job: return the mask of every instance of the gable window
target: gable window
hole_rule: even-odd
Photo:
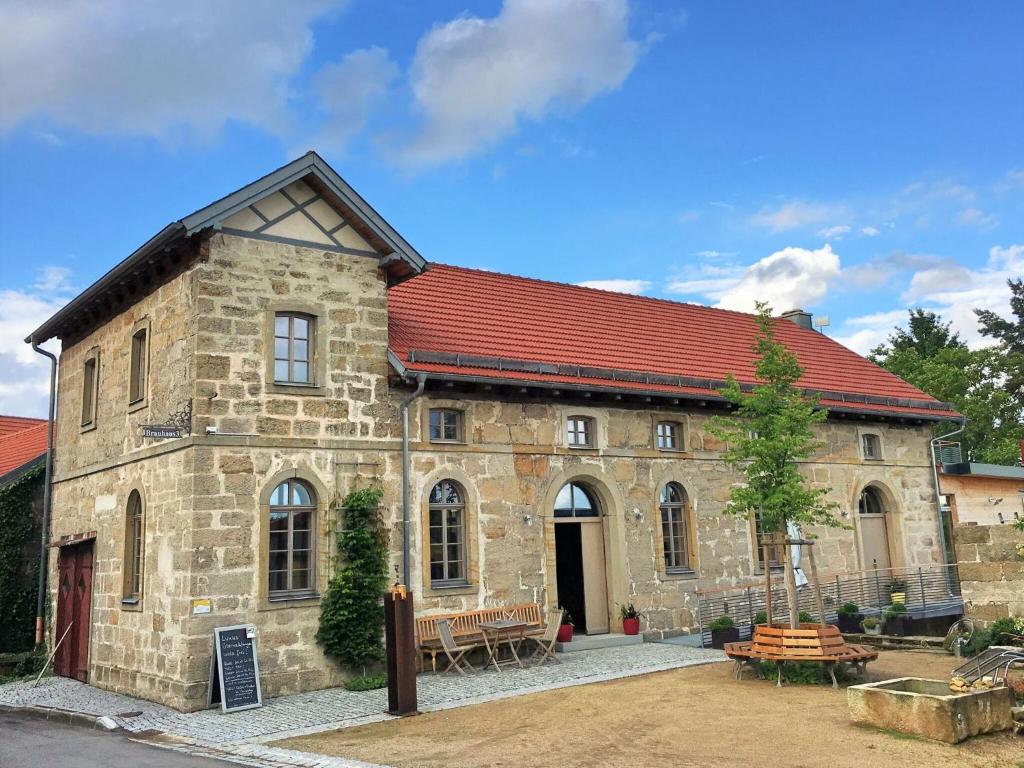
[[[141,598],[142,590],[144,559],[144,527],[143,506],[141,496],[138,490],[133,490],[129,497],[126,510],[125,529],[125,539],[123,567],[123,601],[130,604],[138,603]]]
[[[130,362],[129,397],[129,404],[132,405],[145,402],[148,373],[148,330],[145,326],[134,330],[131,339]]]
[[[429,524],[430,578],[432,587],[458,586],[467,584],[466,554],[465,495],[458,483],[451,480],[442,480],[432,488],[429,499]]]
[[[99,352],[95,349],[85,361],[83,367],[83,379],[81,409],[81,428],[86,429],[95,426],[97,404],[99,369]]]
[[[269,504],[268,595],[271,599],[308,595],[313,593],[314,583],[314,539],[316,508],[316,496],[312,489],[302,481],[290,478],[274,488]]]
[[[594,443],[594,421],[592,418],[583,416],[570,416],[567,420],[567,445],[571,447],[593,447]]]
[[[305,313],[275,313],[274,332],[274,379],[275,383],[309,385],[314,384],[312,358],[314,346],[315,320]]]
[[[661,516],[665,569],[667,573],[692,571],[691,552],[693,543],[689,517],[688,500],[685,490],[678,483],[668,482],[662,490],[659,504]]]
[[[760,512],[756,512],[754,516],[755,560],[759,570],[763,571],[765,567],[765,542],[767,537],[778,532],[767,529]],[[773,544],[768,546],[768,567],[773,569],[782,568],[783,557],[782,545]]]
[[[861,435],[863,458],[867,460],[878,460],[882,459],[881,443],[878,435],[869,433]]]
[[[682,450],[682,430],[681,425],[677,422],[667,421],[657,422],[656,432],[657,446],[659,450],[677,451]]]
[[[444,408],[435,408],[429,410],[429,438],[431,442],[459,442],[463,440],[463,425],[464,415],[462,411]]]

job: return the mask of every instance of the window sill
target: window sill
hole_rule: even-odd
[[[128,404],[127,412],[130,414],[144,409],[148,406],[148,399],[143,399],[132,403]]]
[[[452,445],[459,446],[466,445],[467,441],[463,439],[452,440],[436,439],[428,439],[428,443],[431,445]]]
[[[597,450],[596,446],[592,445],[568,445],[566,446],[569,450],[578,451],[595,451]]]
[[[687,451],[683,448],[666,448],[658,447],[656,448],[660,453],[681,454],[685,454]]]
[[[123,598],[121,601],[121,609],[128,611],[135,611],[137,612],[142,610],[142,602],[140,598],[134,597],[130,598]]]
[[[315,592],[311,592],[306,594],[292,594],[277,596],[268,596],[261,605],[259,610],[273,610],[289,608],[308,607],[319,603],[321,595]]]
[[[698,576],[696,571],[689,569],[673,569],[664,571],[662,575],[663,580],[681,581],[682,580],[695,580]]]
[[[94,421],[81,425],[80,430],[82,434],[96,430],[98,424]]]
[[[265,388],[268,393],[300,396],[321,397],[326,396],[326,391],[324,385],[296,383],[288,383],[275,381],[266,383]]]
[[[457,582],[459,583],[441,584],[431,584],[424,595],[438,597],[450,595],[455,595],[472,594],[476,592],[476,585],[469,582]]]
[[[871,462],[882,462],[884,461],[884,457],[865,457],[861,460]]]

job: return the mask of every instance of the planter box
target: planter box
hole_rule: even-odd
[[[846,633],[857,633],[861,631],[861,622],[864,618],[863,614],[858,613],[856,614],[839,614],[836,623],[841,632]]]
[[[1002,687],[959,694],[949,690],[947,682],[917,678],[899,678],[882,682],[852,686],[847,689],[850,718],[854,724],[894,730],[948,743],[958,743],[972,736],[1006,730],[1013,726],[1011,709],[1012,695],[1008,688]]]
[[[574,631],[573,625],[562,624],[559,627],[555,641],[563,643],[572,642]]]
[[[724,649],[725,643],[738,642],[740,639],[739,628],[733,627],[728,629],[711,630],[711,647],[717,649]]]
[[[893,619],[885,619],[884,624],[884,628],[885,634],[902,637],[908,635],[911,621],[908,617],[901,616]]]

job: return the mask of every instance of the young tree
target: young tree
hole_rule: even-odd
[[[753,348],[757,355],[755,374],[757,383],[750,392],[745,392],[731,374],[720,392],[735,407],[733,415],[716,417],[711,424],[711,432],[728,444],[724,457],[728,465],[744,474],[747,483],[733,488],[725,513],[749,518],[753,514],[759,514],[763,531],[784,534],[789,523],[841,527],[833,512],[837,504],[827,500],[828,488],[811,488],[799,469],[798,462],[809,457],[817,444],[812,427],[826,419],[827,411],[818,408],[816,398],[806,397],[796,383],[802,374],[796,356],[774,338],[774,319],[768,304],[758,303],[758,336]],[[791,574],[785,574],[791,627],[799,625],[795,585]]]
[[[1019,401],[1024,399],[1024,279],[1007,280],[1011,293],[1010,305],[1012,317],[1008,320],[989,310],[974,310],[979,322],[981,334],[996,340],[1001,351],[1006,357],[1004,389],[1013,397]]]

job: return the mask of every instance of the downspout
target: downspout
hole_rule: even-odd
[[[944,515],[938,469],[938,459],[936,455],[936,449],[939,443],[947,438],[963,433],[967,420],[962,418],[958,429],[946,434],[935,437],[930,442],[931,462],[936,503],[939,541],[941,545],[944,564],[949,564],[951,554],[948,548],[945,536]],[[953,594],[953,581],[951,573],[947,573],[947,583],[950,593]]]
[[[44,639],[46,578],[48,567],[48,548],[51,510],[54,424],[55,418],[55,400],[57,359],[55,355],[39,347],[34,337],[29,340],[34,351],[50,359],[51,363],[48,418],[47,448],[45,461],[43,515],[40,542],[40,554],[35,633],[35,645],[40,645]]]
[[[403,546],[403,582],[407,588],[410,587],[410,537],[409,533],[410,517],[409,507],[410,465],[409,440],[409,422],[408,413],[410,404],[423,393],[426,380],[425,374],[417,374],[417,387],[413,394],[404,400],[401,405],[402,421],[402,516],[403,526],[402,530]]]

